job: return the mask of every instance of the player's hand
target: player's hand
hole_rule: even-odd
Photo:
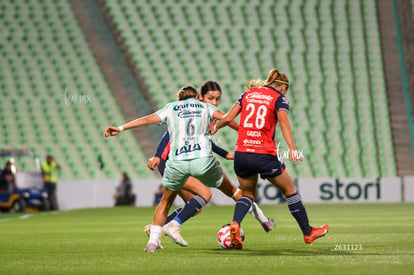
[[[224,157],[228,160],[234,160],[234,153],[229,153]]]
[[[159,164],[160,162],[160,158],[158,157],[153,157],[149,159],[147,166],[150,170],[154,170]]]
[[[217,133],[218,130],[213,128],[210,129],[210,134],[213,135],[216,133]]]
[[[114,127],[110,126],[109,128],[108,126],[104,132],[104,137],[115,136],[119,134],[120,133],[120,129],[118,127]]]
[[[299,162],[303,161],[303,156],[301,151],[293,150],[289,150],[289,155],[291,160],[296,164],[301,163]]]

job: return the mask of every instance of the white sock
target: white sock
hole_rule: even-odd
[[[251,207],[248,212],[257,220],[262,224],[263,223],[268,222],[268,219],[264,214],[260,207],[254,202],[253,202]]]
[[[150,237],[148,243],[152,243],[153,244],[158,245],[159,240],[161,235],[162,226],[152,225],[151,224]]]

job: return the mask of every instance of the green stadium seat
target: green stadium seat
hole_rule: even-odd
[[[17,13],[7,13],[7,22],[2,29],[8,33],[14,33],[18,27],[25,36],[25,43],[21,43],[19,36],[14,36],[0,49],[3,54],[9,57],[7,63],[8,78],[0,78],[0,86],[13,91],[10,100],[3,100],[0,107],[6,111],[5,126],[12,129],[5,139],[0,138],[0,143],[6,146],[26,146],[32,148],[43,156],[48,153],[53,153],[64,166],[60,178],[91,178],[97,155],[108,150],[106,141],[101,137],[103,129],[95,130],[97,125],[124,121],[104,79],[96,65],[96,62],[68,2],[54,1],[46,5],[40,1],[23,1],[3,2],[0,6],[8,10],[17,5],[23,9],[31,12],[37,16],[22,17]],[[144,162],[146,158],[133,138],[128,138],[108,153],[107,159],[117,158],[121,159],[119,152],[130,150],[137,152],[134,157]],[[82,106],[78,101],[66,107],[64,98],[65,88],[75,94],[88,93],[97,100],[96,105]],[[106,169],[105,177],[118,177],[122,170],[128,167],[116,166],[112,163]],[[22,107],[28,112],[13,112]],[[139,176],[130,169],[132,178]],[[36,18],[45,18],[47,14],[47,20],[37,20]],[[149,177],[144,173],[140,173],[144,177]],[[91,131],[81,131],[87,128]],[[133,137],[128,132],[126,136]]]
[[[259,3],[246,1],[217,1],[195,0],[183,2],[178,0],[152,1],[119,1],[103,0],[109,18],[114,24],[117,41],[123,46],[158,107],[174,99],[176,89],[185,84],[199,85],[210,78],[219,81],[224,91],[220,109],[228,110],[243,90],[243,84],[253,78],[265,78],[271,68],[276,67],[287,74],[291,82],[288,97],[291,103],[291,120],[297,142],[307,149],[309,160],[299,167],[289,168],[297,177],[321,177],[395,175],[392,141],[387,108],[379,32],[375,1],[335,1],[305,0],[292,2],[263,0]],[[61,0],[48,5],[31,0],[1,3],[8,9],[15,5],[41,16],[48,13],[48,21],[20,17],[16,12],[5,13],[6,31],[14,33],[22,22],[30,27],[23,27],[30,50],[24,49],[19,41],[13,40],[1,49],[3,56],[7,56],[7,77],[0,78],[0,86],[21,97],[30,89],[40,100],[25,98],[30,114],[45,119],[49,117],[56,130],[50,132],[50,142],[54,143],[62,141],[76,143],[76,139],[98,143],[96,147],[87,147],[78,154],[53,148],[68,157],[67,165],[80,165],[76,158],[83,158],[83,168],[64,169],[63,177],[83,176],[92,172],[94,157],[101,149],[110,161],[104,171],[104,175],[117,177],[123,158],[131,158],[131,154],[116,152],[131,145],[139,160],[128,161],[125,169],[139,175],[150,176],[144,169],[146,161],[139,146],[130,135],[124,144],[94,138],[98,130],[85,134],[76,130],[66,135],[66,129],[88,127],[97,123],[122,121],[122,117],[99,70],[73,14],[70,4]],[[99,107],[65,106],[61,96],[66,86],[75,92],[90,91],[101,91],[93,95]],[[29,121],[27,115],[7,115],[7,124],[26,125]],[[29,134],[20,136],[15,129],[10,135],[22,143],[33,142]],[[223,140],[230,149],[234,147],[234,135],[225,132]],[[43,121],[32,133],[36,136],[49,128]],[[111,118],[107,116],[114,108],[117,115]],[[11,106],[18,106],[16,99],[10,98]],[[232,173],[231,164],[225,163],[226,170]],[[28,56],[37,56],[34,66]],[[361,166],[358,162],[364,155],[367,159]],[[390,160],[387,166],[383,161],[384,157]],[[332,137],[338,137],[344,144],[339,143]],[[286,16],[278,16],[279,11]]]

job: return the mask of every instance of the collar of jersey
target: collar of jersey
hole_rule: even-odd
[[[283,97],[285,96],[279,91],[274,88],[275,87],[265,85],[264,87],[269,88],[281,95]]]

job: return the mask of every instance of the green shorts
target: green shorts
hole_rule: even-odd
[[[223,180],[223,171],[218,160],[212,156],[210,157],[206,157],[188,160],[169,160],[167,161],[162,183],[168,189],[173,191],[177,191],[181,189],[187,180],[190,175],[198,179],[205,185],[209,187],[214,187],[216,188],[220,186]]]

